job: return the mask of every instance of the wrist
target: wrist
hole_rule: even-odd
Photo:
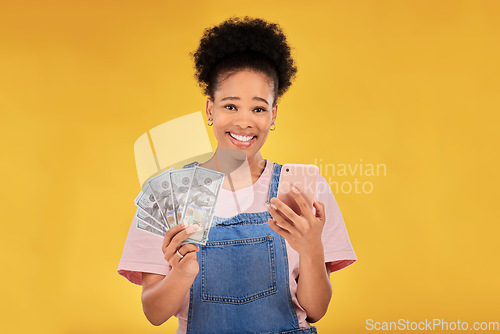
[[[301,262],[312,263],[324,263],[324,255],[323,248],[322,246],[320,247],[315,247],[315,249],[307,249],[299,253],[299,258]]]

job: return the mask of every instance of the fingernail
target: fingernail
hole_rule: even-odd
[[[299,193],[299,190],[294,186],[291,188],[292,192],[297,193]]]
[[[198,225],[191,225],[186,228],[186,233],[190,234],[195,232],[199,230],[200,229]]]
[[[188,226],[187,221],[186,223],[185,221],[181,223],[181,225],[184,229],[185,228]]]

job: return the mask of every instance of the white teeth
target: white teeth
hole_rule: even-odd
[[[234,134],[230,132],[230,136],[240,141],[246,142],[251,140],[254,137],[252,136],[242,136]]]

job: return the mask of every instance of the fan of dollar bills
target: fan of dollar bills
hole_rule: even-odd
[[[177,170],[169,169],[150,178],[134,201],[137,207],[137,228],[163,237],[169,229],[184,221],[191,225],[197,225],[201,228],[182,243],[192,242],[204,245],[207,240],[212,221],[214,210],[224,178],[226,174],[197,166]]]

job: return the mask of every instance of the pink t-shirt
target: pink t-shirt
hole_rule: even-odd
[[[117,272],[133,283],[142,285],[142,272],[153,273],[167,275],[170,267],[164,257],[161,249],[163,238],[149,233],[136,228],[136,218],[134,214]],[[317,194],[316,199],[324,204],[326,219],[322,234],[322,240],[324,251],[325,263],[330,263],[331,272],[339,270],[355,262],[357,258],[353,249],[339,208],[332,192],[325,178],[320,175],[318,179]],[[243,212],[267,212],[268,193],[274,164],[267,159],[264,171],[256,182],[252,185],[233,192],[222,188],[215,208],[215,216],[227,218]],[[306,313],[298,302],[296,294],[297,290],[297,279],[299,272],[299,254],[286,242],[289,266],[289,277],[290,291],[297,315],[300,328],[306,328],[310,326],[306,319]],[[186,332],[189,304],[189,293],[187,293],[180,311],[176,315],[179,322],[178,334]],[[241,207],[241,203],[251,203],[250,208]]]

